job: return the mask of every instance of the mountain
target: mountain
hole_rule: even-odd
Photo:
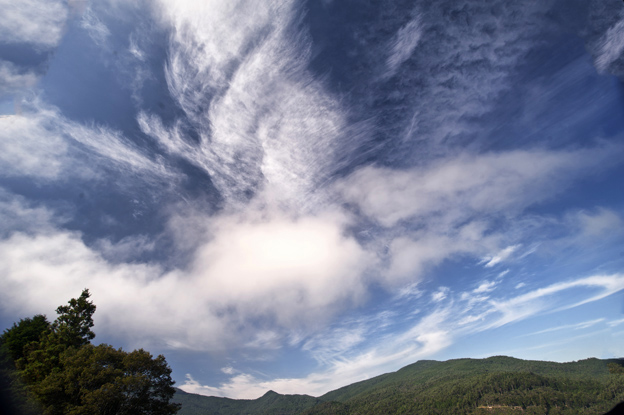
[[[442,362],[429,360],[418,361],[395,372],[385,374],[335,390],[317,398],[305,395],[282,395],[270,391],[260,398],[253,400],[238,400],[196,395],[178,391],[173,400],[182,404],[179,415],[243,415],[267,414],[286,415],[445,414],[603,414],[624,399],[624,373],[621,360],[588,359],[575,362],[564,363],[529,361],[501,356],[484,359],[459,359]]]
[[[260,398],[253,400],[240,400],[218,397],[210,397],[194,394],[190,394],[178,389],[172,401],[183,405],[178,415],[206,415],[211,414],[227,415],[252,414],[257,415],[285,415],[298,414],[322,402],[317,398],[306,395],[282,395],[270,390]]]

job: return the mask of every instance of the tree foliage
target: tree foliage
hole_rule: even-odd
[[[18,323],[14,323],[12,328],[5,330],[2,340],[2,346],[10,359],[16,362],[24,357],[24,349],[30,344],[39,341],[42,335],[50,331],[50,324],[44,315],[36,315],[32,318],[21,319]]]
[[[57,307],[57,319],[51,324],[41,315],[22,320],[0,336],[0,348],[11,384],[10,389],[17,404],[13,404],[14,408],[32,407],[31,413],[41,413],[45,415],[106,415],[111,414],[164,415],[175,414],[180,406],[169,402],[175,392],[170,368],[162,355],[155,358],[148,352],[142,349],[126,352],[106,344],[94,345],[90,342],[95,336],[92,330],[94,313],[97,307],[89,300],[90,294],[86,288],[78,298],[69,300],[68,305]]]
[[[50,331],[50,324],[44,315],[37,315],[32,318],[25,318],[16,323],[9,329],[5,330],[0,339],[0,407],[8,414],[14,413],[24,415],[36,415],[41,414],[40,405],[26,387],[20,374],[16,369],[16,362],[24,361],[24,350],[30,345],[38,342],[41,336]]]

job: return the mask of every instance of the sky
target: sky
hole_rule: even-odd
[[[384,0],[231,0],[0,0],[0,329],[40,312],[54,320],[55,309],[88,288],[96,305],[95,340],[130,350],[141,347],[166,357],[178,386],[189,393],[254,399],[269,391],[316,395],[426,359],[482,358],[494,355],[553,361],[624,357],[624,3],[618,0]]]

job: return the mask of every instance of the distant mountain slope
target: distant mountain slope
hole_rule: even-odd
[[[591,378],[603,379],[609,375],[607,364],[611,360],[588,359],[576,362],[562,363],[524,360],[503,356],[495,356],[485,359],[456,359],[443,362],[428,360],[419,361],[392,373],[386,374],[332,391],[319,398],[324,401],[336,401],[343,402],[353,397],[375,390],[382,389],[399,384],[419,384],[425,386],[430,386],[436,383],[450,381],[457,378],[462,378],[496,372],[533,373],[544,376],[564,376],[575,379],[584,379]]]
[[[485,359],[457,359],[444,362],[432,361],[420,361],[392,373],[385,374],[332,391],[318,398],[302,395],[280,395],[272,391],[255,400],[236,400],[224,398],[207,397],[179,392],[173,400],[183,404],[179,415],[213,415],[264,414],[289,415],[416,414],[603,414],[624,399],[624,373],[609,373],[608,363],[623,363],[612,360],[588,359],[576,362],[564,363],[529,361],[501,356]]]

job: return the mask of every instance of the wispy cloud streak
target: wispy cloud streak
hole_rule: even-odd
[[[182,157],[208,172],[226,201],[237,202],[246,201],[261,189],[268,191],[272,199],[293,207],[306,204],[311,193],[336,170],[336,151],[346,131],[345,112],[340,105],[307,70],[310,54],[310,40],[305,31],[298,26],[301,11],[291,2],[252,3],[244,2],[225,3],[219,2],[202,5],[190,2],[164,4],[165,19],[173,31],[166,74],[170,93],[184,111],[190,126],[185,127],[185,120],[178,120],[172,127],[166,127],[153,115],[142,113],[138,118],[141,128],[169,152]],[[194,128],[198,135],[198,141],[185,137],[184,128]],[[248,13],[249,8],[255,9],[252,19]]]
[[[45,105],[39,99],[26,104],[24,114],[10,116],[0,119],[0,147],[2,151],[0,158],[2,173],[7,176],[28,176],[47,179],[96,178],[103,173],[95,169],[93,163],[123,175],[132,174],[139,174],[149,181],[161,181],[173,178],[177,175],[160,160],[152,157],[121,133],[104,126],[83,124],[69,120],[59,113],[57,108]],[[85,162],[84,154],[91,162]]]
[[[524,150],[474,155],[466,154],[435,163],[428,167],[403,170],[365,166],[337,185],[337,189],[347,200],[360,206],[363,212],[384,226],[389,227],[407,219],[418,221],[442,213],[449,223],[461,221],[476,213],[495,212],[519,212],[525,207],[536,202],[550,198],[572,183],[574,176],[610,162],[616,162],[614,155],[622,152],[621,146],[608,146],[571,151]]]

